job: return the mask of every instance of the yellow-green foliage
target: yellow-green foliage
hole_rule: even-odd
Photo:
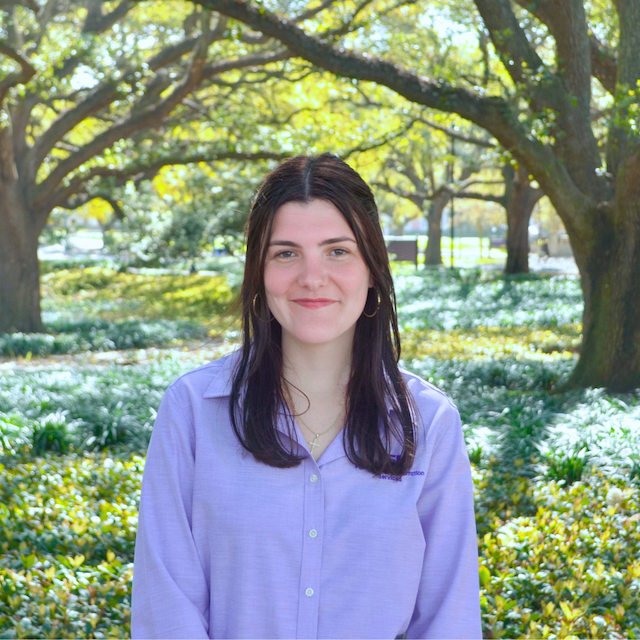
[[[483,625],[492,638],[565,638],[640,637],[640,502],[637,489],[611,482],[596,468],[587,479],[565,488],[554,481],[534,481],[484,470],[474,469],[481,561],[480,572]]]
[[[595,468],[589,477],[566,488],[553,481],[509,476],[491,463],[486,469],[473,468],[479,537],[481,600],[485,637],[575,638],[638,637],[640,633],[640,504],[638,492],[618,482],[613,483]],[[137,512],[144,461],[141,456],[120,457],[104,454],[54,456],[49,455],[1,469],[3,539],[0,566],[0,626],[4,637],[87,638],[130,636],[130,599]]]
[[[443,359],[455,358],[464,360],[484,358],[517,357],[524,357],[528,359],[549,360],[571,357],[580,346],[582,328],[581,324],[569,324],[550,329],[539,329],[525,326],[517,327],[480,327],[471,330],[455,329],[445,331],[422,329],[405,329],[402,335],[402,356],[407,360],[415,359],[427,356]]]
[[[106,454],[81,457],[72,454],[63,457],[51,455],[8,468],[1,466],[2,558],[0,562],[0,628],[4,637],[84,638],[91,637],[129,638],[131,578],[141,475],[144,459],[135,455],[127,459],[109,458]]]
[[[43,294],[51,308],[63,308],[68,305],[76,306],[92,315],[106,320],[119,321],[130,319],[165,319],[169,320],[186,319],[210,325],[218,325],[222,314],[229,308],[234,298],[234,293],[225,276],[183,275],[141,275],[125,273],[102,267],[66,270],[49,273],[42,278]],[[233,321],[229,318],[222,324],[226,327]]]

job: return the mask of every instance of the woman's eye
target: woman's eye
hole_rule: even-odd
[[[277,253],[275,257],[281,257],[285,258],[285,259],[289,257],[287,254],[289,254],[293,255],[293,252],[291,251],[285,251]]]
[[[349,252],[348,250],[341,248],[337,248],[332,251],[334,252],[342,252],[337,254],[339,256],[347,255]]]

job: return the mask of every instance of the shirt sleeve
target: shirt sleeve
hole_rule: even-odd
[[[472,475],[458,411],[448,401],[436,414],[433,426],[440,426],[421,496],[418,501],[418,510],[426,543],[421,579],[414,612],[406,633],[406,638],[431,638],[482,639],[479,587],[479,570],[477,533],[475,519]]]
[[[143,474],[134,560],[131,620],[131,634],[133,639],[166,638],[208,638],[209,588],[200,560],[191,529],[192,515],[195,439],[192,421],[174,390],[171,386],[162,399],[149,445]]]

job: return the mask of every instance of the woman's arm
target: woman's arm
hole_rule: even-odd
[[[174,389],[170,386],[161,403],[148,449],[142,483],[139,518],[134,559],[131,630],[132,638],[208,638],[209,588],[194,541],[191,528],[192,512],[195,438],[191,414],[180,400]]]
[[[414,612],[406,633],[406,638],[482,638],[479,593],[479,565],[471,470],[458,412],[447,400],[436,414],[433,426],[439,425],[438,433],[423,490],[418,502],[418,510],[426,542],[425,554],[420,585]]]

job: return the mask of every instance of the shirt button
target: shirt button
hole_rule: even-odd
[[[309,531],[309,536],[313,538],[317,537],[318,533],[317,530],[313,529]]]
[[[313,483],[317,482],[318,478],[319,477],[315,474],[312,474],[310,477],[310,481]]]
[[[308,596],[312,596],[314,592],[312,588],[307,588],[305,592],[306,595]]]

